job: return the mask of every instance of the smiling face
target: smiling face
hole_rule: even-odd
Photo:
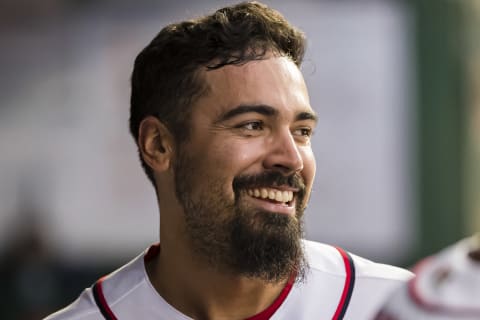
[[[294,268],[300,269],[303,262],[301,244],[303,211],[310,195],[315,172],[315,162],[311,147],[311,136],[316,123],[316,117],[310,106],[306,87],[302,76],[296,65],[289,58],[270,55],[264,60],[252,61],[240,66],[229,65],[213,71],[205,71],[202,75],[208,86],[207,92],[193,104],[190,120],[189,138],[178,147],[178,153],[174,163],[176,194],[184,209],[187,233],[191,240],[193,249],[218,268],[226,268],[235,273],[272,281],[287,278]]]

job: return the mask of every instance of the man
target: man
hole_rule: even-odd
[[[418,263],[415,269],[417,276],[394,292],[375,319],[380,320],[408,320],[413,319],[436,320],[453,320],[457,319],[468,320],[480,320],[480,233],[468,238],[464,239],[444,249],[435,255],[425,259]]]
[[[318,117],[310,106],[306,87],[299,68],[305,50],[303,34],[291,25],[277,12],[259,3],[251,2],[224,8],[209,16],[166,26],[137,57],[132,77],[131,115],[130,128],[138,146],[141,162],[156,191],[161,214],[160,242],[122,268],[100,280],[67,308],[51,316],[48,320],[73,319],[79,320],[108,319],[329,319],[366,319],[373,316],[383,296],[412,276],[403,269],[373,263],[334,247],[302,240],[303,230],[303,213],[310,195],[315,173],[315,162],[311,147],[311,137]]]

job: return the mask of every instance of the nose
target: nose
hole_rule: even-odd
[[[298,146],[294,138],[289,130],[284,130],[276,135],[267,148],[268,152],[264,160],[264,167],[267,169],[279,171],[286,176],[303,170],[303,159]]]

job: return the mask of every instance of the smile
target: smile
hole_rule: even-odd
[[[289,202],[293,200],[294,193],[292,191],[280,190],[272,188],[256,188],[252,189],[247,189],[247,194],[252,197],[260,199],[266,199],[288,204]]]

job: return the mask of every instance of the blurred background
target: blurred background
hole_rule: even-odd
[[[186,1],[142,0],[3,0],[0,4],[0,281],[0,319],[38,319],[68,303],[99,277],[127,262],[158,239],[159,220],[154,191],[140,168],[135,145],[128,133],[129,81],[135,56],[165,24],[202,15],[232,2],[209,0]],[[310,91],[312,105],[321,118],[314,137],[314,149],[317,160],[317,174],[311,203],[307,211],[307,238],[338,245],[374,260],[408,267],[415,261],[480,229],[480,87],[480,1],[321,0],[264,1],[281,12],[292,22],[306,32],[308,48],[302,69]]]

